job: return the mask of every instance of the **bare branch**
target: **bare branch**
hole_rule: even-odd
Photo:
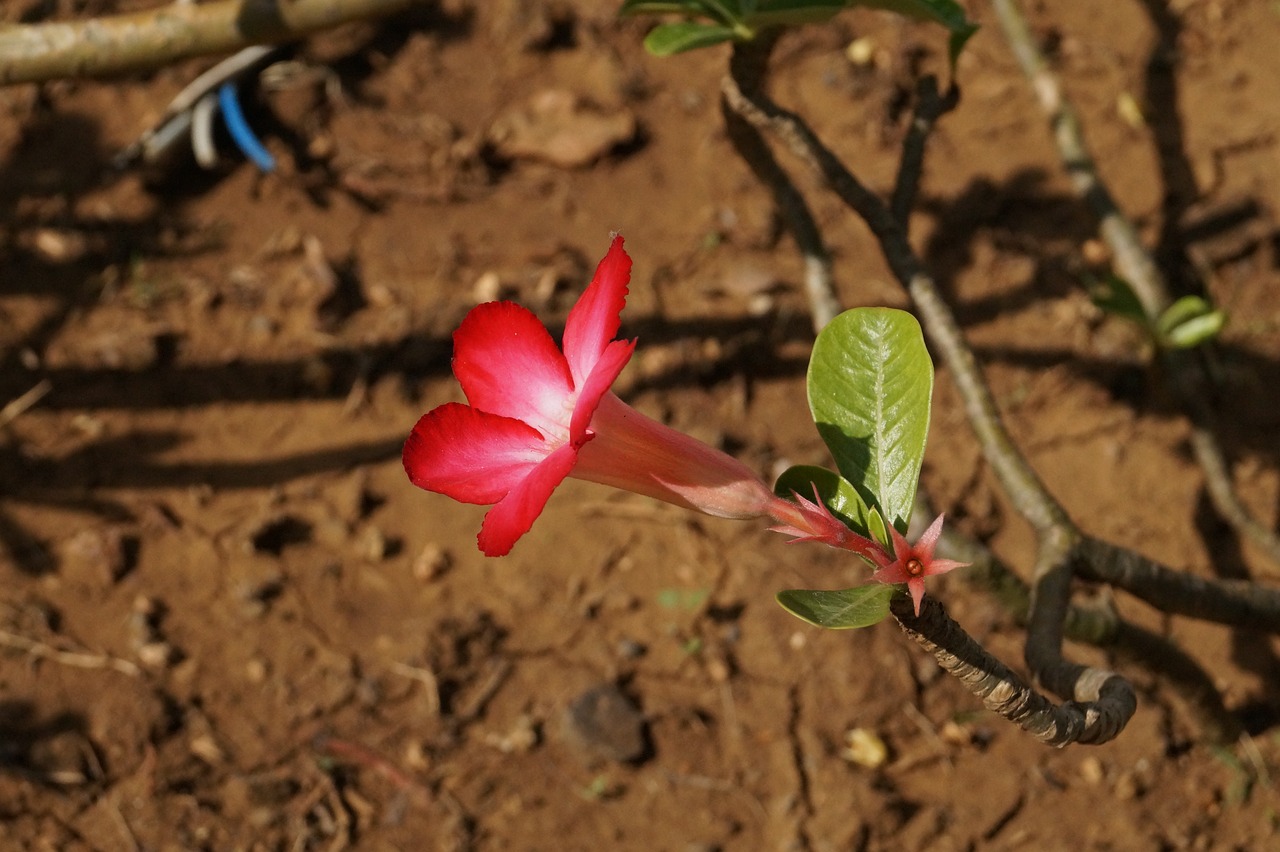
[[[422,0],[224,0],[208,3],[174,3],[162,9],[86,20],[0,27],[0,85],[75,77],[102,76],[158,67],[188,57],[236,51],[251,44],[277,43],[345,23],[399,12]]]
[[[1164,612],[1184,615],[1246,629],[1280,634],[1280,589],[1265,587],[1249,581],[1204,578],[1176,571],[1132,551],[1087,536],[1078,544],[1076,572],[1086,579],[1110,584],[1125,590]]]
[[[1186,704],[1206,742],[1229,744],[1237,739],[1241,726],[1226,708],[1212,678],[1196,661],[1170,640],[1128,622],[1117,614],[1109,596],[1095,604],[1072,604],[1065,613],[1064,626],[1067,638],[1105,648],[1123,661],[1146,669],[1164,681]],[[1030,610],[1030,592],[1026,584],[979,542],[963,534],[954,525],[947,525],[939,542],[939,553],[971,564],[963,573],[966,580],[980,585],[993,594],[1013,616],[1024,624]],[[935,515],[924,496],[917,495],[917,512],[929,518]]]
[[[1129,683],[1117,674],[1091,669],[1089,676],[1079,679],[1075,691],[1075,699],[1062,705],[1055,705],[1028,685],[1015,673],[987,652],[948,616],[936,598],[929,597],[924,600],[919,617],[915,616],[909,599],[895,597],[891,611],[905,632],[936,658],[940,666],[958,679],[990,709],[1021,727],[1041,742],[1058,747],[1073,743],[1100,744],[1115,739],[1136,710],[1136,698]]]

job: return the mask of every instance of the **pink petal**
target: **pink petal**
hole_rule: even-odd
[[[940,514],[925,532],[918,539],[915,546],[916,553],[926,565],[932,558],[938,540],[942,532],[945,514]]]
[[[547,443],[534,428],[521,421],[488,413],[457,403],[447,403],[425,414],[415,426],[404,445],[402,460],[410,480],[417,486],[467,503],[490,504],[499,501],[518,485],[550,452]]]
[[[909,592],[912,598],[914,605],[915,615],[919,617],[921,603],[925,593],[924,583],[922,578],[913,578],[907,582]]]
[[[580,391],[572,416],[570,427],[570,441],[579,446],[603,395],[609,391],[614,381],[629,361],[635,349],[636,341],[614,341],[608,344]]]
[[[878,570],[873,574],[873,579],[886,584],[899,584],[906,583],[919,578],[914,578],[906,572],[904,565],[901,561],[897,561],[885,566]]]
[[[946,573],[957,568],[966,567],[972,564],[946,559],[933,559],[926,563],[925,576],[934,576]]]
[[[898,531],[892,523],[886,525],[890,533],[894,548],[894,556],[901,562],[905,562],[910,556],[912,552],[912,547],[904,536]]]
[[[577,449],[567,443],[550,454],[488,512],[477,539],[480,549],[488,556],[500,556],[508,554],[517,540],[530,529],[533,523],[543,510],[554,489],[567,477],[577,460]]]
[[[617,334],[620,324],[620,314],[625,304],[632,261],[623,248],[623,238],[616,234],[605,257],[599,264],[591,283],[570,312],[566,322],[564,337],[564,351],[576,387],[581,388],[610,342]]]
[[[547,330],[532,312],[509,301],[481,304],[470,311],[454,335],[453,371],[470,403],[479,410],[525,421],[548,437],[566,438],[570,412],[566,403],[574,388],[566,362]]]

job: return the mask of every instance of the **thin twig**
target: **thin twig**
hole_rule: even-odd
[[[111,669],[136,678],[142,673],[140,667],[129,661],[104,654],[68,651],[16,634],[0,630],[0,645],[29,654],[31,656],[74,667],[88,669]]]
[[[52,383],[47,379],[43,379],[30,389],[6,404],[0,410],[0,428],[4,428],[34,406],[46,395],[52,390]]]
[[[426,668],[414,667],[398,661],[393,661],[391,665],[392,670],[404,676],[420,682],[427,688],[427,705],[428,713],[432,716],[438,716],[441,708],[440,690],[439,681],[434,672]]]
[[[1165,276],[1139,236],[1136,226],[1120,209],[1100,175],[1086,145],[1079,116],[1063,92],[1014,0],[991,0],[1008,41],[1050,124],[1054,142],[1077,196],[1085,202],[1098,221],[1100,233],[1111,250],[1118,273],[1135,292],[1152,327],[1172,302]],[[1215,417],[1203,393],[1211,385],[1207,371],[1195,355],[1161,346],[1159,350],[1164,374],[1192,426],[1192,448],[1205,477],[1205,485],[1217,512],[1235,529],[1265,553],[1274,565],[1280,566],[1280,536],[1251,515],[1234,488],[1226,455],[1216,436]]]
[[[359,743],[322,734],[316,737],[312,744],[315,751],[339,760],[344,760],[370,769],[410,797],[417,805],[430,806],[432,796],[426,787],[395,764],[372,749]]]
[[[234,52],[249,45],[282,42],[345,23],[391,14],[405,9],[422,0],[290,0],[286,2],[263,2],[259,0],[224,0],[208,3],[174,3],[162,9],[73,21],[0,27],[0,85],[75,77],[92,77],[160,67],[181,59],[203,55]]]

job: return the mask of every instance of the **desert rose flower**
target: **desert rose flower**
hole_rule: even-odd
[[[454,335],[453,369],[469,404],[447,403],[428,412],[418,422],[404,445],[403,464],[413,484],[466,503],[492,504],[477,539],[481,551],[490,556],[505,555],[533,523],[560,482],[570,476],[635,492],[714,516],[741,519],[769,516],[782,525],[779,531],[840,546],[850,532],[823,507],[781,499],[744,463],[646,416],[624,403],[609,389],[634,352],[635,341],[615,340],[628,289],[631,261],[617,235],[589,285],[567,317],[562,350],[530,311],[510,302],[485,303],[472,309]]]
[[[880,549],[879,556],[871,556],[878,568],[872,578],[888,584],[906,584],[914,603],[915,615],[919,615],[921,601],[924,595],[924,577],[945,573],[959,567],[965,567],[969,564],[947,559],[934,559],[934,552],[943,527],[944,515],[939,515],[914,545],[908,543],[905,537],[890,525],[889,529],[893,539],[894,551],[893,556]]]

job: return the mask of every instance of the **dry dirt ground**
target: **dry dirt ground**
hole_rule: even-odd
[[[1178,699],[1146,669],[1125,664],[1142,704],[1123,736],[1107,746],[1048,750],[985,711],[889,623],[867,631],[826,633],[793,620],[771,600],[779,588],[851,586],[866,573],[832,551],[788,544],[761,526],[708,519],[595,486],[569,482],[509,558],[486,560],[473,544],[483,511],[411,488],[399,464],[400,443],[423,410],[460,396],[449,375],[450,332],[477,301],[512,296],[559,324],[617,228],[636,261],[624,332],[641,342],[620,389],[635,406],[731,451],[766,475],[786,463],[827,462],[803,400],[810,332],[796,251],[724,136],[716,99],[724,48],[659,61],[640,50],[643,23],[615,21],[613,2],[454,0],[311,40],[249,105],[280,170],[264,177],[223,144],[222,168],[112,172],[109,162],[208,61],[107,82],[65,82],[0,90],[0,404],[46,382],[49,391],[0,435],[0,848],[14,849],[1258,850],[1280,848],[1280,648],[1275,639],[1165,617],[1122,595],[1119,610],[1193,651],[1251,734],[1248,749],[1207,748]],[[968,4],[983,27],[959,65],[964,97],[933,139],[915,237],[951,297],[1019,443],[1083,526],[1196,574],[1273,571],[1208,513],[1186,433],[1128,328],[1099,316],[1078,284],[1095,228],[1063,180],[1039,114],[985,4]],[[1244,499],[1271,525],[1280,503],[1280,297],[1274,217],[1280,195],[1280,11],[1270,1],[1026,3],[1085,119],[1105,176],[1175,272],[1191,255],[1232,317],[1221,350],[1223,434]],[[939,68],[943,34],[871,12],[789,34],[776,56],[775,96],[803,112],[875,188],[891,181],[914,73]],[[946,372],[940,370],[924,484],[957,524],[1026,572],[1032,541],[981,461]],[[906,305],[865,228],[828,196],[814,194],[846,305]],[[1021,628],[958,571],[933,588],[960,622],[1012,665],[1021,666]],[[5,3],[8,23],[145,6],[99,1]],[[856,728],[883,740],[889,760],[872,769],[847,759],[847,733]],[[1190,233],[1178,226],[1205,204],[1239,212]],[[1070,645],[1076,659],[1107,664],[1105,652]],[[845,50],[857,38],[873,49],[857,65]]]

